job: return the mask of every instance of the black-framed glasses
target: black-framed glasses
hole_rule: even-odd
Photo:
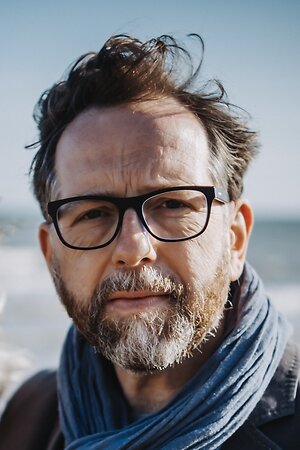
[[[54,201],[48,203],[48,213],[52,220],[58,235],[62,243],[71,249],[90,250],[105,247],[113,241],[121,229],[124,215],[129,208],[134,210],[143,226],[153,237],[161,241],[168,242],[184,241],[201,235],[208,226],[213,199],[223,203],[229,202],[229,194],[222,189],[212,186],[180,186],[162,189],[150,192],[146,194],[132,197],[118,197],[95,195],[89,195],[67,198]]]

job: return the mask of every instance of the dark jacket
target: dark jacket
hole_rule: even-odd
[[[234,435],[222,446],[222,450],[300,450],[300,405],[299,372],[300,365],[298,349],[295,345],[290,343],[287,347],[283,358],[274,376],[262,398],[250,416]],[[57,399],[56,376],[55,372],[43,371],[34,376],[24,384],[14,396],[8,405],[0,424],[0,450],[62,450],[64,446],[64,440],[59,426],[57,406]]]

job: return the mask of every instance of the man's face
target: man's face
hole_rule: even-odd
[[[69,249],[60,242],[52,225],[42,246],[53,276],[58,292],[74,322],[91,343],[115,363],[132,370],[143,370],[162,369],[185,357],[206,338],[219,321],[227,296],[230,278],[229,267],[229,227],[224,206],[214,201],[208,227],[203,235],[188,241],[171,243],[158,241],[144,230],[135,212],[129,209],[125,212],[122,228],[115,240],[106,247],[90,251]],[[166,187],[196,185],[213,185],[208,168],[208,143],[203,127],[193,114],[172,99],[98,109],[90,109],[80,114],[64,131],[58,143],[55,162],[57,182],[55,188],[58,198],[95,194],[123,197],[135,196]]]

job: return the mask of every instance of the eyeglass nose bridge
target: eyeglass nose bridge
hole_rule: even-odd
[[[119,218],[116,230],[114,234],[114,239],[120,231],[123,225],[124,216],[127,210],[133,209],[135,212],[139,220],[143,227],[143,231],[148,231],[151,235],[152,233],[147,224],[143,215],[143,203],[147,200],[147,196],[141,196],[137,197],[132,197],[119,199],[115,198],[113,202],[118,208],[119,214]]]

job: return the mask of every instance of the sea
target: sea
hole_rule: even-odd
[[[33,371],[42,368],[55,368],[58,363],[62,344],[70,322],[62,306],[58,300],[44,261],[38,246],[37,233],[39,218],[36,214],[0,213],[0,227],[1,231],[0,250],[0,311],[5,302],[4,309],[0,318],[0,342],[4,342],[12,349],[12,353],[20,350],[28,356]],[[248,260],[254,267],[263,280],[268,294],[277,307],[288,319],[293,326],[294,340],[300,344],[300,220],[257,219],[252,234],[248,251]]]

